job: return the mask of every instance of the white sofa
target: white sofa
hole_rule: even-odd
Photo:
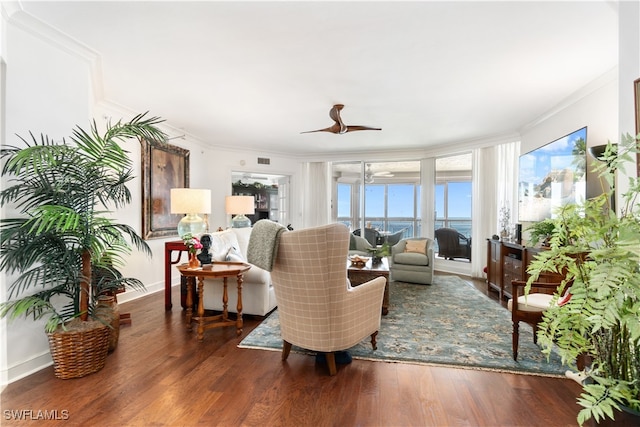
[[[265,316],[277,306],[270,273],[258,267],[252,265],[251,269],[245,273],[242,289],[243,314]],[[246,262],[247,249],[252,228],[231,228],[220,232],[208,233],[212,239],[212,243],[210,251],[213,261],[223,261],[227,260],[234,261],[242,260]],[[212,310],[222,310],[222,296],[223,290],[222,279],[206,279],[204,283],[204,308]],[[230,277],[227,281],[228,287],[228,311],[236,313],[237,304],[237,281]]]

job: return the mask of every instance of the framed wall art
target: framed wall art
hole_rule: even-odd
[[[142,140],[142,200],[143,204],[142,215],[143,239],[163,238],[173,236],[178,236],[177,225],[183,215],[170,214],[170,188],[189,188],[189,151],[185,149],[163,142]]]

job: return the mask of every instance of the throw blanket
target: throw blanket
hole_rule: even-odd
[[[258,267],[271,272],[277,255],[280,235],[287,229],[283,226],[270,220],[263,219],[256,222],[253,227],[250,237],[247,250],[247,258],[248,262]]]

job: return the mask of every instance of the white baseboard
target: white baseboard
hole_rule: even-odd
[[[435,258],[434,267],[435,271],[453,274],[459,274],[467,276],[471,276],[471,262],[459,261],[445,260],[441,258]]]
[[[8,368],[4,372],[0,372],[0,378],[6,379],[6,383],[0,384],[0,389],[9,384],[28,376],[45,368],[53,364],[50,352],[48,351],[35,355],[29,359],[18,363]],[[164,291],[164,281],[146,286],[146,292],[130,291],[118,294],[118,304],[134,300],[153,293]],[[171,285],[176,287],[180,283],[176,283]],[[164,310],[164,307],[159,307],[158,310]]]
[[[52,365],[53,363],[50,352],[46,351],[27,360],[21,362],[9,367],[5,373],[3,373],[2,377],[7,379],[7,384],[14,382],[30,375]]]
[[[130,290],[117,295],[117,299],[119,304],[137,299],[156,292],[164,291],[164,281],[150,285],[146,285],[146,291],[140,291]],[[180,284],[178,283],[172,285],[172,287]]]

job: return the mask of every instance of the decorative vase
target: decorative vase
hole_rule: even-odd
[[[109,344],[108,351],[111,352],[117,348],[119,338],[120,322],[120,314],[118,305],[114,296],[104,295],[100,295],[98,298],[98,302],[96,306],[95,314],[97,318],[102,320],[106,324],[110,325],[109,332]]]
[[[191,253],[190,251],[189,256],[189,268],[195,269],[199,267],[200,267],[200,263],[197,257],[196,253]]]

